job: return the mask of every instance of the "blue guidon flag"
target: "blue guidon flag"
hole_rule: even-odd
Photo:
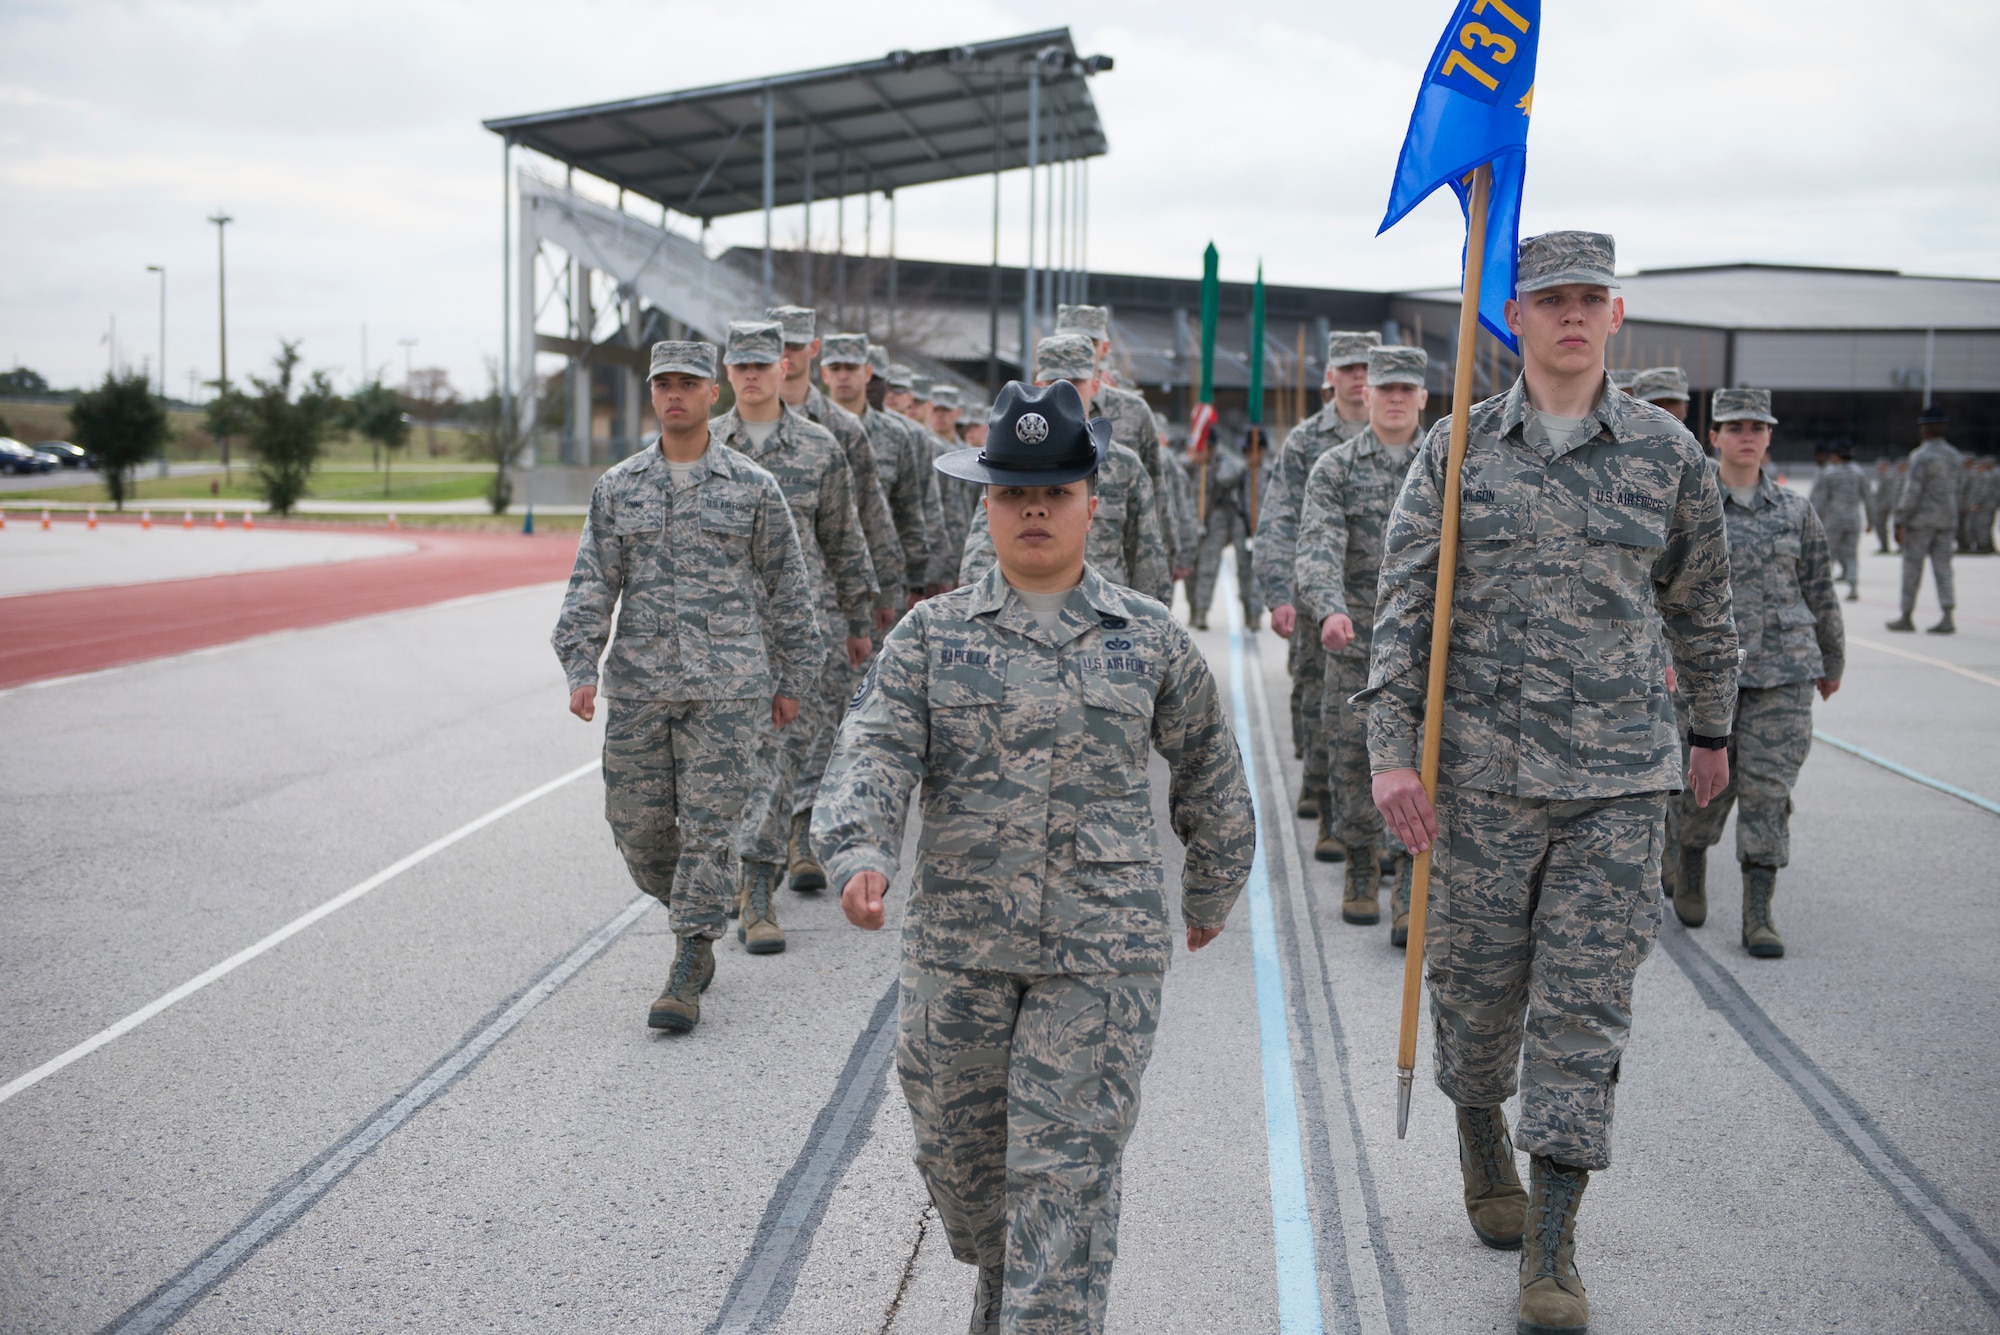
[[[1490,161],[1493,178],[1479,306],[1479,322],[1508,348],[1518,353],[1518,343],[1505,324],[1503,306],[1514,294],[1527,135],[1532,110],[1541,0],[1460,0],[1426,69],[1400,156],[1386,213],[1377,235],[1391,228],[1441,185],[1450,184],[1466,211],[1473,171]]]

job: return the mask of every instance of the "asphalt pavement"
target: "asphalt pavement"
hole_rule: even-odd
[[[908,1115],[885,1061],[897,937],[849,929],[831,895],[784,897],[785,955],[752,958],[729,940],[695,1035],[667,1038],[642,1022],[672,954],[664,913],[637,899],[603,825],[598,728],[571,719],[547,637],[560,589],[546,585],[289,633],[0,696],[0,788],[8,813],[0,917],[0,1330],[961,1331],[973,1273],[952,1260],[909,1161]],[[1715,913],[1696,933],[1670,925],[1639,976],[1634,1035],[1619,1094],[1615,1163],[1587,1192],[1578,1253],[1600,1332],[2000,1331],[2000,1002],[1994,869],[2000,816],[1921,780],[2000,800],[2000,560],[1960,560],[1960,636],[1891,636],[1894,560],[1869,557],[1845,690],[1817,713],[1819,728],[1876,760],[1821,742],[1805,768],[1777,910],[1790,956],[1753,962],[1738,947],[1729,837],[1710,857]],[[1462,1218],[1449,1107],[1429,1082],[1426,1033],[1409,1139],[1394,1133],[1394,1042],[1403,953],[1338,919],[1338,869],[1311,861],[1309,827],[1295,820],[1283,645],[1269,631],[1197,636],[1223,684],[1263,807],[1260,873],[1218,941],[1174,962],[1142,1116],[1128,1152],[1112,1332],[1511,1330],[1514,1257],[1481,1248]]]

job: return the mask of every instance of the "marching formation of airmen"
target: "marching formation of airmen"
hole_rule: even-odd
[[[1215,939],[1248,878],[1256,835],[1247,783],[1209,668],[1170,608],[1176,581],[1204,631],[1225,552],[1232,551],[1243,624],[1287,639],[1299,818],[1317,822],[1315,857],[1343,864],[1342,921],[1374,926],[1388,877],[1390,944],[1406,947],[1415,856],[1433,853],[1426,951],[1439,1086],[1455,1104],[1467,1219],[1486,1245],[1520,1251],[1519,1331],[1581,1332],[1589,1310],[1575,1262],[1577,1212],[1591,1172],[1604,1170],[1635,976],[1660,927],[1662,885],[1683,924],[1706,921],[1706,856],[1735,808],[1746,951],[1782,956],[1772,899],[1789,855],[1790,794],[1812,742],[1812,704],[1840,688],[1845,642],[1836,578],[1858,599],[1860,533],[1895,534],[1904,555],[1903,631],[1928,560],[1951,633],[1953,550],[1990,551],[2000,478],[1948,445],[1936,411],[1908,463],[1868,475],[1835,446],[1806,500],[1774,484],[1766,468],[1775,422],[1768,390],[1715,390],[1706,453],[1687,429],[1690,383],[1678,367],[1608,374],[1604,351],[1622,321],[1609,236],[1561,231],[1523,241],[1508,321],[1521,340],[1521,377],[1469,412],[1435,801],[1418,777],[1451,419],[1425,428],[1427,354],[1358,330],[1329,336],[1324,405],[1269,452],[1259,431],[1180,457],[1162,418],[1112,374],[1109,311],[1070,305],[990,410],[896,362],[860,333],[818,334],[813,310],[787,305],[730,325],[725,348],[691,340],[655,344],[649,373],[659,444],[609,469],[596,485],[554,641],[579,718],[604,697],[606,817],[636,884],[667,905],[678,949],[647,1023],[676,1034],[695,1030],[729,920],[747,955],[783,952],[779,891],[835,890],[851,923],[879,928],[913,804],[922,822],[904,925],[897,1062],[915,1128],[915,1160],[957,1258],[977,1268],[973,1332],[1100,1331],[1116,1247],[1120,1160],[1138,1109],[1172,945],[1147,766],[1155,751],[1169,763],[1171,825],[1186,847],[1180,905],[1190,951]]]

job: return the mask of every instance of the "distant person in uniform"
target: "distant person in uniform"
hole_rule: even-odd
[[[1859,543],[1865,516],[1867,477],[1853,460],[1851,444],[1844,437],[1830,442],[1825,452],[1825,461],[1810,490],[1809,501],[1820,521],[1832,556],[1839,568],[1839,579],[1849,584],[1848,601],[1858,601]]]
[[[925,601],[894,629],[847,713],[813,828],[854,925],[877,930],[900,857],[905,802],[919,786],[923,833],[903,933],[897,1064],[912,1117],[916,1161],[956,1259],[978,1267],[971,1331],[1084,1335],[1102,1332],[1117,1241],[1122,1153],[1136,1121],[1172,944],[1147,764],[1155,751],[1168,762],[1170,822],[1185,846],[1180,902],[1190,951],[1213,941],[1249,876],[1255,841],[1254,816],[1241,762],[1211,674],[1187,632],[1160,603],[1103,579],[1085,560],[1095,477],[1112,433],[1065,378],[1045,388],[1008,384],[993,407],[987,448],[948,455],[939,467],[982,489],[997,563],[965,588]]]
[[[1900,617],[1886,624],[1890,631],[1909,632],[1916,630],[1912,617],[1918,600],[1925,561],[1931,564],[1943,618],[1928,630],[1934,634],[1954,634],[1955,590],[1951,563],[1957,536],[1959,492],[1963,484],[1962,454],[1944,438],[1949,416],[1940,408],[1926,408],[1918,419],[1921,444],[1907,459],[1907,473],[1893,512],[1903,556]]]
[[[1258,619],[1254,580],[1251,575],[1249,496],[1249,475],[1244,453],[1236,445],[1212,436],[1207,458],[1188,461],[1198,480],[1204,475],[1207,510],[1187,587],[1192,629],[1208,631],[1208,618],[1224,552],[1234,547],[1237,590],[1245,626],[1254,629]],[[1204,483],[1197,480],[1198,497]]]
[[[678,948],[665,987],[648,1011],[650,1027],[689,1032],[700,1020],[700,997],[715,973],[712,943],[723,933],[737,879],[735,841],[744,810],[755,794],[774,729],[792,730],[802,702],[818,690],[824,652],[811,583],[782,489],[767,470],[713,441],[708,415],[718,396],[715,346],[704,342],[664,341],[651,348],[649,390],[662,431],[657,445],[614,465],[593,487],[573,573],[552,639],[570,689],[570,712],[590,722],[600,692],[608,704],[603,760],[607,820],[636,885],[666,905]]]
[[[1633,378],[1627,391],[1632,397],[1655,405],[1685,424],[1690,405],[1690,387],[1685,371],[1679,367],[1656,367],[1638,372]]]

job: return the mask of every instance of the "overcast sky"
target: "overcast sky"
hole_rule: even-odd
[[[500,339],[500,146],[480,120],[1068,25],[1081,51],[1114,55],[1117,68],[1093,84],[1112,150],[1091,168],[1093,269],[1197,276],[1204,244],[1218,243],[1224,278],[1249,279],[1260,256],[1272,282],[1391,289],[1454,283],[1461,223],[1444,192],[1385,237],[1374,237],[1419,75],[1452,3],[1120,0],[1088,6],[990,0],[719,3],[713,1],[345,0],[341,3],[0,0],[0,357],[68,386],[102,377],[112,317],[127,362],[154,361],[159,331],[154,263],[167,266],[169,383],[216,375],[216,231],[204,218],[228,211],[231,378],[267,365],[280,337],[303,338],[306,361],[354,382],[366,323],[370,361],[400,381],[406,338],[416,365],[445,366],[459,390],[478,392]],[[1682,0],[1546,0],[1523,231],[1577,226],[1614,232],[1622,270],[1745,259],[2000,278],[2000,82],[1990,69],[2000,18],[1993,0]],[[900,251],[912,256],[984,261],[991,187],[984,180],[914,188],[900,197]],[[1019,172],[1009,178],[1003,260],[1022,262],[1024,191]],[[761,226],[752,218],[717,223],[717,239],[751,242]]]

